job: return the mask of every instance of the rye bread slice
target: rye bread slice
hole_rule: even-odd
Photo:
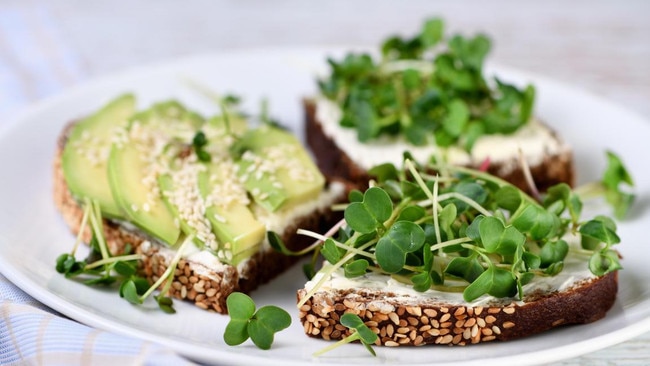
[[[589,323],[601,319],[614,304],[618,285],[616,271],[603,276],[578,282],[566,290],[531,294],[522,301],[495,302],[488,305],[461,305],[427,301],[387,292],[357,289],[317,291],[300,309],[299,317],[308,336],[330,340],[337,340],[350,336],[350,330],[339,323],[340,316],[348,312],[357,314],[371,330],[379,335],[376,345],[391,346],[420,346],[429,344],[466,345],[492,341],[506,341],[529,336],[561,326]],[[302,288],[297,294],[298,302],[308,293]]]
[[[295,256],[287,256],[275,251],[267,245],[263,245],[261,250],[239,266],[224,265],[217,269],[207,267],[200,263],[182,259],[178,264],[169,294],[176,298],[191,301],[198,307],[220,313],[227,313],[226,300],[229,294],[236,291],[249,292],[277,276],[286,270],[300,258]],[[111,220],[103,219],[104,234],[108,248],[113,255],[118,255],[123,253],[127,244],[144,257],[140,264],[142,274],[153,284],[165,271],[174,253],[171,249],[134,228],[127,227]],[[286,227],[283,233],[278,233],[289,248],[293,250],[301,249],[312,243],[312,238],[295,234],[298,227],[316,231],[325,231],[339,218],[329,210],[331,205],[342,200],[345,190],[342,183],[335,182],[325,189],[330,190],[328,202],[312,212],[297,219]],[[59,137],[53,165],[54,202],[74,236],[79,233],[83,210],[68,189],[61,166],[61,157],[68,135],[73,123],[67,126]],[[82,242],[89,243],[93,235],[87,225],[82,234]]]
[[[322,122],[317,119],[316,102],[312,99],[305,99],[303,103],[304,107],[306,140],[314,154],[320,170],[328,177],[337,177],[348,180],[361,189],[366,188],[371,177],[365,168],[361,166],[338,145],[335,137],[329,136],[323,129]],[[554,185],[560,183],[566,183],[573,187],[575,180],[575,174],[572,153],[568,147],[557,153],[546,153],[539,164],[529,167],[532,178],[538,190],[542,192]],[[488,167],[488,172],[509,182],[528,193],[531,191],[524,174],[524,170],[518,162],[519,157],[515,151],[510,161],[504,162],[491,162]],[[479,168],[482,162],[476,162],[468,167]],[[551,131],[553,137],[556,141],[561,141],[555,132]]]

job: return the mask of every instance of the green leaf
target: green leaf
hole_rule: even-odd
[[[364,198],[362,202],[356,202],[352,203],[346,208],[344,213],[345,219],[349,226],[354,230],[360,233],[370,233],[374,231],[384,223],[390,216],[392,212],[392,202],[389,196],[383,189],[376,187],[370,187],[364,194]]]
[[[347,278],[352,278],[361,276],[365,274],[367,269],[369,265],[368,261],[365,259],[358,259],[354,261],[345,265],[344,268],[344,273]]]
[[[231,319],[225,329],[224,333],[223,338],[226,344],[233,346],[241,344],[246,341],[249,337],[248,331],[248,327],[249,319]]]
[[[412,280],[414,290],[420,292],[424,292],[431,288],[432,283],[432,279],[429,272],[421,272],[411,277],[411,282]]]
[[[501,220],[494,217],[486,217],[479,223],[479,229],[481,242],[488,253],[498,253],[504,255],[512,255],[518,248],[523,246],[526,240],[525,236],[513,226],[505,226]]]
[[[524,233],[528,233],[533,240],[540,240],[548,237],[556,233],[559,226],[559,223],[557,217],[547,211],[543,207],[533,204],[529,204],[516,216],[512,222],[513,226]]]
[[[556,241],[550,241],[545,243],[542,247],[540,252],[541,266],[542,268],[546,268],[557,262],[562,262],[566,257],[569,251],[569,247],[566,241],[562,240],[558,240]]]
[[[410,221],[414,222],[419,220],[426,215],[426,211],[423,207],[415,205],[411,205],[404,208],[400,213],[396,221],[404,220],[405,221]]]
[[[136,271],[137,270],[135,265],[134,264],[122,261],[117,261],[114,265],[113,269],[119,274],[123,276],[130,277],[134,275],[135,275]]]
[[[408,221],[398,221],[392,226],[384,236],[380,238],[376,246],[376,256],[377,262],[383,270],[389,273],[395,273],[401,270],[405,264],[407,253],[414,252],[421,248],[425,240],[425,235],[424,231],[420,226]]]
[[[591,238],[595,239],[608,245],[616,244],[620,242],[620,239],[614,230],[609,227],[609,224],[600,220],[595,219],[591,220],[580,226],[579,231],[582,235]]]
[[[139,295],[138,295],[135,283],[131,280],[128,281],[124,282],[120,288],[120,295],[128,301],[133,304],[142,304],[143,302]]]
[[[480,263],[477,258],[473,257],[456,257],[451,260],[445,269],[445,273],[464,279],[470,283],[474,282],[484,271],[483,267]]]
[[[454,99],[449,103],[448,108],[448,113],[444,119],[442,123],[443,127],[448,134],[453,137],[458,137],[463,131],[469,120],[470,113],[467,104],[463,100],[459,99]]]
[[[333,264],[337,263],[342,257],[342,250],[337,247],[333,239],[329,238],[323,243],[321,250],[321,255],[329,262]]]
[[[503,208],[513,213],[518,209],[521,204],[522,200],[522,192],[514,186],[509,185],[505,185],[498,190],[495,194],[495,200],[499,207]]]
[[[160,309],[164,312],[169,314],[173,314],[177,312],[175,310],[173,307],[173,302],[172,298],[165,296],[154,296],[154,297],[157,302]]]
[[[434,18],[426,21],[424,25],[423,29],[420,35],[420,40],[424,48],[428,48],[434,46],[442,40],[444,33],[444,23],[442,19],[438,18]]]
[[[269,305],[263,307],[258,310],[248,324],[247,330],[248,334],[255,345],[259,348],[265,350],[270,349],[274,339],[274,334],[290,326],[291,322],[291,316],[284,310],[276,306]]]
[[[359,335],[361,341],[366,344],[372,344],[377,341],[378,337],[374,332],[367,327],[358,315],[351,313],[346,313],[341,316],[340,321],[341,324],[351,329],[354,329]]]
[[[634,186],[633,180],[620,158],[615,154],[613,152],[607,151],[607,156],[608,160],[607,167],[603,175],[602,182],[606,189],[605,197],[607,201],[614,207],[615,215],[619,219],[624,217],[634,201],[635,197],[633,194],[622,191],[620,187],[622,185]]]
[[[226,301],[228,313],[231,319],[235,319],[239,320],[244,319],[250,319],[255,312],[255,304],[253,300],[247,295],[240,292],[232,292],[228,297]]]
[[[462,181],[455,185],[452,190],[471,199],[479,204],[483,204],[486,200],[488,196],[488,194],[484,187],[477,183],[472,181]],[[461,213],[469,209],[471,207],[466,203],[457,199],[451,199],[449,202],[453,203],[457,208],[457,212]]]
[[[517,292],[517,284],[515,279],[511,272],[504,269],[499,268],[495,266],[491,266],[485,271],[473,282],[464,290],[463,294],[464,300],[470,302],[487,293],[488,294],[497,297],[509,297],[514,296]]]
[[[368,172],[369,175],[376,177],[378,182],[384,182],[388,180],[398,180],[398,171],[393,163],[385,163],[383,164],[377,165],[371,168]],[[360,193],[357,189],[358,195],[356,196],[361,198],[357,201],[362,201],[361,191]],[[355,201],[349,200],[353,203]]]
[[[589,266],[590,270],[593,274],[597,276],[601,276],[606,274],[617,270],[622,269],[617,252],[613,250],[597,251],[590,257]]]

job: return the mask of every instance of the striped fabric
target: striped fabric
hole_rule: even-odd
[[[9,282],[4,276],[0,275],[0,365],[188,365],[192,363],[160,345],[91,328],[66,318],[44,306]],[[30,103],[56,93],[84,79],[86,75],[82,61],[60,32],[53,9],[45,6],[45,2],[38,3],[7,0],[0,3],[0,131],[5,125],[9,116]]]
[[[4,276],[0,275],[0,365],[121,365],[193,365],[190,361],[184,359],[171,350],[150,342],[123,336],[85,326],[62,316],[42,305],[9,282]]]

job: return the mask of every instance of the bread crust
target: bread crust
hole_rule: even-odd
[[[529,336],[565,325],[590,323],[602,318],[615,302],[618,285],[618,272],[613,272],[606,275],[578,283],[566,291],[533,295],[521,302],[515,301],[484,306],[454,305],[419,300],[380,291],[346,290],[318,291],[300,308],[299,317],[308,336],[330,340],[337,340],[350,336],[350,330],[339,323],[340,316],[349,312],[357,314],[369,328],[379,335],[376,345],[393,346],[418,346],[430,344],[465,345],[494,341],[505,341]],[[297,292],[298,302],[306,295],[307,291],[303,288]]]
[[[338,146],[335,141],[324,132],[321,122],[316,117],[316,103],[310,99],[304,99],[303,104],[306,124],[305,129],[307,143],[314,153],[318,166],[327,177],[337,177],[348,180],[358,187],[362,189],[368,186],[368,182],[372,177]],[[538,190],[543,192],[553,185],[560,183],[566,183],[573,187],[575,180],[575,175],[572,154],[570,149],[557,154],[546,154],[540,164],[529,167],[534,182]],[[514,169],[504,169],[505,163],[492,163],[488,167],[488,172],[509,182],[528,193],[532,192],[525,178],[524,171],[519,164],[508,164],[518,167]],[[513,155],[513,161],[519,158]],[[480,166],[469,166],[474,169]],[[557,138],[556,132],[552,135]]]
[[[237,267],[225,265],[218,272],[199,263],[181,259],[177,266],[169,293],[170,296],[192,302],[201,308],[220,313],[227,313],[226,300],[229,294],[236,291],[249,292],[277,276],[286,270],[300,258],[295,256],[287,256],[277,252],[266,245],[262,250],[254,255],[244,264]],[[127,243],[136,253],[144,255],[140,265],[141,274],[152,284],[161,277],[169,264],[171,250],[141,232],[128,229],[111,220],[103,219],[103,230],[107,246],[113,256],[123,254]],[[83,210],[69,190],[64,177],[61,165],[62,153],[73,123],[67,126],[59,137],[53,165],[53,194],[54,202],[64,221],[75,236],[80,232]],[[309,215],[301,217],[279,234],[289,248],[295,250],[304,248],[312,242],[312,238],[296,235],[296,228],[303,228],[316,231],[326,231],[338,217],[327,208],[313,212]],[[90,228],[86,225],[80,238],[86,243],[90,242],[92,235]],[[337,197],[336,202],[340,201],[344,197]]]

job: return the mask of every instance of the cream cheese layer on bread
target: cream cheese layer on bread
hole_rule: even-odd
[[[440,156],[450,164],[468,166],[478,166],[487,160],[491,163],[500,165],[499,174],[505,175],[520,168],[519,155],[521,153],[530,167],[541,165],[547,156],[571,154],[571,148],[538,119],[534,118],[511,134],[498,134],[484,135],[477,139],[471,151],[467,151],[458,146],[452,146],[445,148],[439,148],[432,144],[420,146],[411,145],[403,135],[391,136],[383,135],[371,141],[361,143],[358,139],[356,130],[340,126],[342,112],[338,104],[324,97],[318,97],[314,99],[316,110],[316,119],[321,125],[324,134],[335,142],[339,149],[349,156],[361,169],[368,170],[374,166],[384,163],[401,164],[404,152],[408,150],[419,163],[426,163],[433,157]]]
[[[462,292],[439,291],[432,289],[422,292],[415,291],[412,285],[402,283],[390,276],[371,272],[355,278],[347,278],[342,269],[336,269],[327,280],[320,285],[319,292],[346,292],[373,293],[378,295],[377,304],[387,299],[407,305],[434,304],[452,306],[476,307],[483,306],[499,306],[513,304],[524,305],[527,299],[509,298],[497,298],[486,294],[470,302],[464,300]],[[538,276],[522,287],[524,292],[536,297],[570,290],[575,287],[597,278],[589,269],[586,264],[589,259],[586,255],[575,253],[569,253],[564,261],[564,269],[559,273],[553,276]],[[314,278],[306,283],[304,289],[309,292],[322,278],[324,271],[320,270]]]

